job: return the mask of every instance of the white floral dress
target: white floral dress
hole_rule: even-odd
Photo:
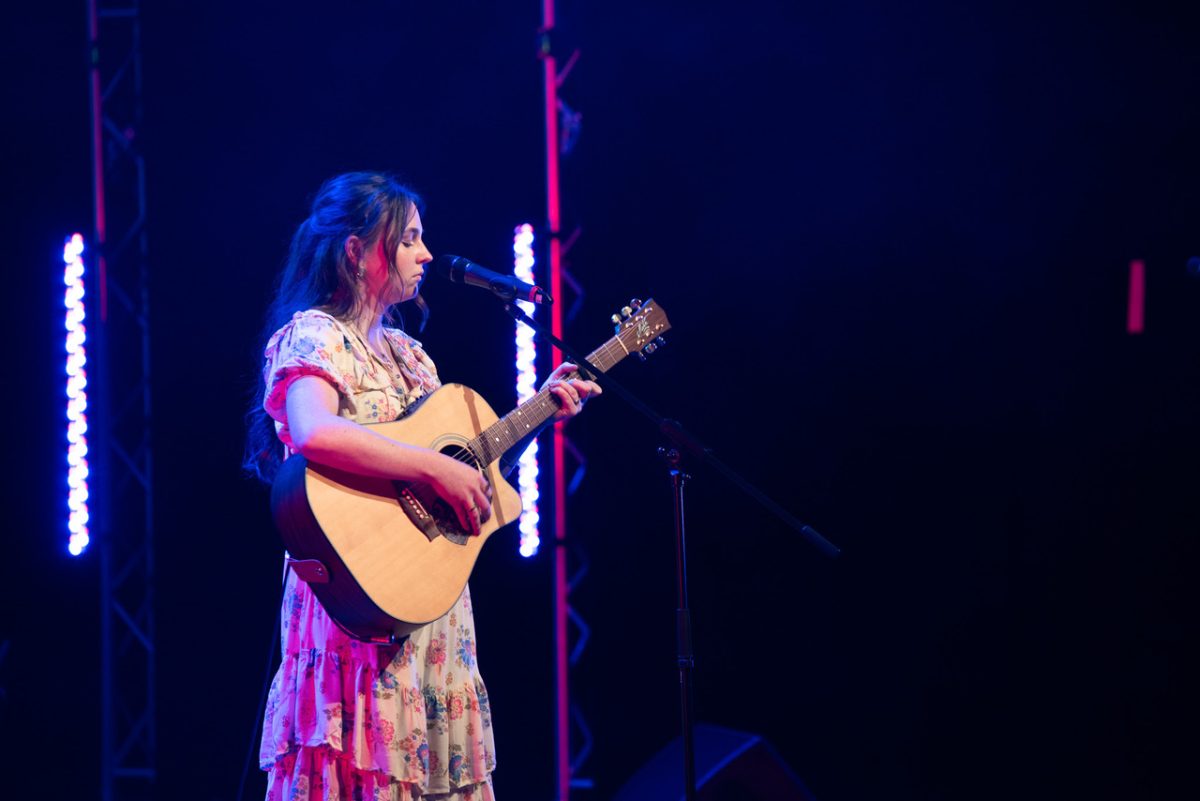
[[[306,584],[288,570],[281,616],[282,662],[272,684],[265,713],[259,764],[268,772],[267,801],[407,801],[433,798],[460,801],[493,801],[491,777],[495,762],[488,696],[478,670],[469,589],[445,616],[419,629],[400,645],[375,645],[351,639],[329,617]],[[339,390],[339,416],[362,423],[394,421],[415,400],[439,386],[434,365],[415,340],[398,330],[384,329],[396,362],[389,364],[377,357],[353,328],[322,312],[311,310],[298,313],[270,339],[265,352],[266,410],[274,418],[281,442],[290,449],[292,445],[286,417],[286,391],[291,382],[304,375],[318,375]]]

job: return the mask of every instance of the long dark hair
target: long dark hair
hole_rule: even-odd
[[[394,260],[403,233],[416,210],[424,210],[419,196],[389,173],[353,172],[339,175],[325,182],[314,197],[309,217],[299,226],[292,239],[287,260],[279,276],[273,300],[268,309],[260,342],[261,346],[298,311],[316,308],[344,320],[354,316],[360,301],[356,288],[356,267],[346,255],[344,243],[353,234],[369,245],[383,238],[389,271],[396,272]],[[246,413],[247,440],[243,466],[250,475],[270,484],[282,461],[281,446],[276,435],[274,422],[264,410],[265,380],[260,359],[258,363],[259,381]],[[421,328],[429,310],[419,294],[414,301],[421,313]],[[390,307],[386,319],[394,325],[399,323],[398,309]]]

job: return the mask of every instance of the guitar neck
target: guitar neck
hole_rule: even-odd
[[[671,327],[663,310],[651,299],[642,304],[630,302],[638,308],[635,314],[627,306],[623,311],[624,321],[614,315],[614,320],[617,324],[616,335],[586,357],[587,361],[603,373],[632,353],[653,350],[655,341]],[[548,390],[542,389],[469,443],[470,449],[483,464],[491,464],[524,439],[538,430],[558,410],[558,403]]]
[[[502,456],[531,433],[537,431],[559,408],[558,402],[548,389],[541,389],[533,396],[485,430],[468,445],[484,464],[489,464]],[[630,354],[617,335],[586,357],[588,361],[603,373]],[[569,377],[579,375],[573,372]]]

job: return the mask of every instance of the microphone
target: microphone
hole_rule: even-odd
[[[541,304],[551,304],[554,300],[542,288],[521,281],[514,276],[497,273],[480,266],[463,257],[445,254],[436,258],[433,264],[433,271],[440,276],[454,283],[461,283],[489,290],[504,301],[521,300]]]

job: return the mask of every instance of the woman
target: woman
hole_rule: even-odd
[[[438,452],[395,442],[360,424],[393,420],[440,384],[433,364],[418,342],[387,323],[393,306],[411,300],[424,310],[418,291],[430,253],[424,242],[419,198],[389,175],[349,172],[325,183],[313,201],[311,214],[297,230],[269,317],[260,408],[252,415],[249,467],[269,482],[286,453],[365,475],[428,483],[456,512],[463,527],[476,535],[491,513],[491,489],[477,470]],[[491,776],[495,763],[488,697],[475,660],[475,638],[469,590],[444,617],[415,631],[401,644],[379,645],[353,640],[330,619],[307,585],[288,570],[282,613],[282,662],[272,685],[265,714],[260,764],[268,772],[269,801],[331,799],[486,801],[493,798]],[[546,383],[561,405],[554,419],[573,417],[599,386],[570,376],[574,365],[562,364]]]

